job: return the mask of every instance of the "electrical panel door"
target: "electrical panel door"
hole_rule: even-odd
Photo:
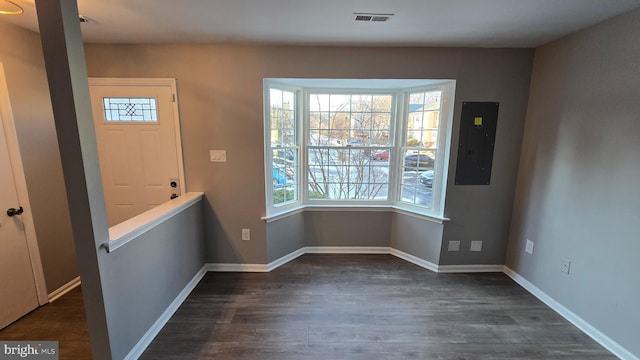
[[[486,185],[490,184],[492,164],[495,141],[499,103],[495,102],[463,102],[462,108],[455,182],[456,185]]]

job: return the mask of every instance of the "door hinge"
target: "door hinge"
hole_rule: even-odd
[[[176,96],[175,94],[171,94],[171,98],[170,101],[172,102],[176,102]]]

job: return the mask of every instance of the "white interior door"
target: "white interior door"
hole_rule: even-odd
[[[19,199],[5,131],[5,119],[0,115],[0,329],[6,326],[40,305],[35,280],[25,229],[25,223],[22,215],[23,211]],[[11,207],[14,211],[8,211]]]
[[[181,170],[182,165],[174,90],[171,86],[155,85],[96,85],[96,79],[90,79],[90,88],[106,208],[109,226],[113,226],[166,202],[182,193],[183,189]]]

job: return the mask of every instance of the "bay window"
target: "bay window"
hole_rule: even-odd
[[[267,216],[273,216],[301,206],[390,206],[434,217],[443,217],[442,206],[445,194],[455,81],[449,80],[389,80],[265,79],[265,161]]]

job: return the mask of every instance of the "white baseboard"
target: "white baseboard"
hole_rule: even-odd
[[[548,295],[540,289],[510,268],[504,265],[504,273],[521,286],[544,303],[593,339],[608,350],[621,359],[626,360],[640,360],[638,357],[594,327],[579,316],[568,309]]]
[[[321,246],[319,247],[307,247],[303,248],[305,253],[314,254],[390,254],[390,247],[370,247],[336,246]]]
[[[295,251],[267,264],[267,271],[269,272],[305,254],[305,248],[302,248]]]
[[[392,248],[390,250],[390,254],[404,260],[412,263],[426,269],[434,272],[438,272],[438,265],[435,264],[428,261],[402,251]]]
[[[264,264],[251,264],[229,263],[207,263],[206,266],[206,271],[219,272],[269,272],[268,265]]]
[[[200,269],[162,314],[126,356],[124,360],[134,360],[138,359],[161,330],[196,286],[207,272],[207,264]]]
[[[48,302],[50,303],[55,301],[72,290],[81,285],[81,281],[79,276],[78,276],[54,291],[52,293],[48,294]]]
[[[442,273],[479,273],[494,272],[498,272],[502,273],[504,270],[504,265],[494,265],[437,265],[437,272]]]
[[[269,272],[307,253],[312,254],[390,254],[390,247],[346,247],[336,246],[334,247],[304,247],[288,254],[267,264],[250,264],[228,263],[210,263],[206,265],[207,271],[218,272]]]
[[[206,265],[207,271],[222,272],[269,272],[305,254],[390,254],[417,265],[434,272],[451,273],[498,272],[503,272],[504,265],[438,265],[399,250],[389,247],[364,247],[342,246],[322,246],[320,247],[304,247],[286,255],[265,265],[261,264],[210,263]]]

